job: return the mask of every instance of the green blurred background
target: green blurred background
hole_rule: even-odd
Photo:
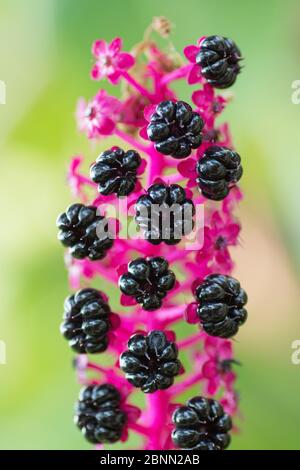
[[[240,434],[233,439],[232,449],[299,449],[300,395],[300,367],[291,363],[291,341],[300,338],[299,308],[300,236],[300,221],[298,208],[300,159],[299,154],[300,135],[299,130],[300,105],[291,104],[292,82],[300,77],[300,35],[298,23],[300,8],[299,1],[255,0],[248,2],[205,0],[113,0],[109,2],[102,0],[0,0],[0,78],[7,86],[6,105],[0,105],[1,247],[0,293],[1,305],[0,339],[7,343],[7,365],[0,365],[0,449],[89,449],[72,423],[72,408],[79,389],[71,365],[72,354],[58,332],[62,311],[62,302],[68,290],[62,250],[56,240],[55,217],[72,200],[65,182],[65,173],[71,154],[84,153],[90,162],[95,158],[95,152],[83,136],[77,133],[73,115],[78,96],[91,97],[99,85],[88,78],[91,65],[90,45],[95,38],[111,39],[118,35],[123,37],[127,49],[137,42],[153,16],[165,15],[177,25],[172,38],[179,51],[202,35],[221,34],[233,38],[242,50],[245,68],[233,89],[235,99],[226,112],[237,148],[243,157],[244,173],[242,184],[246,196],[238,214],[243,223],[242,246],[234,252],[237,265],[236,274],[249,292],[249,319],[236,340],[236,356],[244,364],[239,370],[239,387],[243,417]]]

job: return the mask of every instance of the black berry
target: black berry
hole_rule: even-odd
[[[119,197],[129,195],[134,189],[137,179],[137,171],[141,161],[140,155],[134,150],[125,151],[119,148],[114,150],[109,150],[102,152],[90,169],[90,175],[92,180],[98,184],[98,192],[104,195],[107,195],[115,193]]]
[[[111,327],[109,317],[111,310],[100,291],[90,288],[80,290],[66,298],[64,305],[64,320],[60,328],[63,335],[68,341],[71,348],[78,353],[99,353],[105,351],[108,345],[108,339],[107,335]]]
[[[146,393],[152,393],[160,389],[165,389],[170,387],[174,381],[174,377],[180,372],[181,364],[177,358],[178,352],[176,344],[167,340],[165,334],[161,331],[153,330],[146,336],[142,334],[135,334],[129,339],[128,346],[128,351],[123,352],[120,357],[120,367],[126,375],[126,379],[133,385],[139,388]]]
[[[197,64],[201,66],[201,73],[211,85],[217,88],[226,88],[232,86],[241,69],[239,62],[241,59],[241,54],[235,43],[231,39],[220,36],[208,36],[202,43],[196,59]]]
[[[203,121],[200,115],[192,110],[191,106],[183,101],[174,102],[170,100],[160,102],[150,119],[150,123],[147,128],[148,138],[155,143],[155,147],[157,151],[165,155],[170,155],[175,158],[180,159],[184,158],[190,155],[192,150],[197,148],[201,145],[202,139],[201,131],[204,125]]]
[[[239,282],[230,276],[218,274],[213,274],[207,276],[201,284],[196,288],[195,293],[196,299],[199,303],[197,310],[198,316],[203,327],[207,334],[224,338],[229,338],[233,336],[237,333],[239,328],[247,319],[247,311],[244,307],[247,302],[247,297],[246,293],[241,287]]]
[[[147,240],[153,244],[158,244],[162,242],[171,245],[179,243],[183,236],[189,234],[192,230],[194,225],[193,220],[193,216],[195,212],[195,208],[191,199],[187,199],[185,190],[181,186],[174,184],[169,186],[163,183],[158,183],[151,186],[147,191],[147,195],[140,196],[136,204],[136,221],[141,228],[145,231],[144,235]]]
[[[238,182],[242,175],[243,171],[241,164],[241,159],[238,153],[226,147],[212,146],[205,151],[202,158],[197,163],[196,169],[198,176],[197,181],[203,195],[209,199],[216,200],[222,200],[228,195],[231,188]]]
[[[135,298],[137,303],[141,304],[144,310],[155,310],[161,307],[162,303],[162,299],[166,296],[167,292],[174,287],[175,281],[175,276],[173,272],[168,269],[169,267],[167,260],[162,257],[149,257],[147,258],[138,258],[128,264],[128,271],[122,275],[119,280],[119,285],[122,292],[127,295]]]
[[[78,203],[72,205],[63,213],[58,216],[57,221],[57,226],[59,229],[58,238],[64,246],[69,247],[71,255],[75,258],[82,259],[87,257],[91,260],[97,260],[105,257],[107,250],[111,248],[114,240],[110,238],[107,229],[107,222],[104,216],[97,215],[97,208],[93,206],[87,206]]]
[[[80,391],[79,400],[76,404],[74,422],[80,429],[82,433],[88,441],[94,444],[100,443],[113,443],[120,440],[127,419],[126,415],[120,408],[121,397],[117,389],[112,384],[104,384],[100,385],[94,385],[85,387]]]
[[[186,406],[182,406],[175,411],[172,418],[175,428],[172,433],[172,438],[176,447],[183,449],[196,451],[205,450],[222,450],[229,446],[230,440],[229,432],[232,426],[231,418],[224,411],[222,406],[218,401],[201,397],[194,397],[187,402]]]

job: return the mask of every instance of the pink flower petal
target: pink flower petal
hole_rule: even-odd
[[[187,184],[188,189],[189,188],[193,188],[197,186],[197,183],[195,179],[190,179]],[[203,197],[202,204],[204,200],[204,199]]]
[[[224,227],[224,223],[219,212],[217,211],[216,211],[212,214],[211,219],[211,225],[214,230],[218,231],[223,229]]]
[[[120,53],[119,53],[116,59],[116,65],[120,68],[126,70],[130,68],[134,65],[135,61],[134,57],[131,54],[124,52]]]
[[[212,358],[217,358],[218,354],[219,339],[215,337],[213,337],[206,335],[204,346],[205,352]]]
[[[218,264],[224,268],[224,270],[228,271],[233,268],[234,264],[233,262],[229,251],[228,248],[225,248],[218,250],[215,257]]]
[[[97,58],[101,55],[105,54],[107,50],[107,45],[105,41],[103,40],[96,40],[92,45],[92,54]]]
[[[142,128],[139,133],[140,137],[146,140],[150,140],[148,139],[147,128],[147,127],[146,126]]]
[[[216,363],[214,360],[210,360],[206,362],[205,362],[202,368],[202,372],[204,377],[208,379],[210,379],[216,377],[218,374]]]
[[[155,111],[156,109],[156,105],[151,104],[146,106],[145,105],[144,112],[144,116],[147,121],[150,122],[150,119],[152,115]]]
[[[190,324],[195,324],[199,322],[199,319],[197,313],[197,303],[192,303],[188,305],[185,311],[185,317],[186,321]]]
[[[121,76],[121,72],[116,70],[117,71],[115,71],[107,76],[108,80],[114,85],[118,84],[119,81]]]
[[[231,244],[235,244],[237,243],[237,239],[239,235],[241,228],[241,226],[237,223],[233,223],[235,224],[230,224],[227,230],[227,238],[229,243]]]
[[[77,171],[79,168],[79,167],[83,161],[83,157],[81,156],[74,156],[71,160],[71,162],[69,166],[69,170],[68,174],[70,174],[71,175],[76,173],[76,169]]]
[[[208,36],[204,36],[200,37],[197,41],[197,45],[199,46],[200,49],[202,43],[206,38]]]
[[[123,265],[119,265],[116,271],[118,275],[119,276],[120,276],[126,272],[127,272],[127,264],[121,264]]]
[[[143,187],[140,181],[137,181],[135,185],[134,192],[138,192],[142,190],[143,188]]]
[[[209,380],[209,381],[207,385],[207,393],[212,396],[215,395],[218,390],[220,385],[220,381],[217,379],[216,378]]]
[[[196,61],[196,57],[199,52],[200,48],[194,45],[190,45],[186,47],[185,47],[183,51],[185,56],[190,62],[195,63]]]
[[[188,199],[192,199],[193,197],[193,191],[187,188],[185,189],[186,195],[186,196]]]
[[[146,159],[141,159],[141,163],[138,169],[137,173],[139,176],[143,174],[147,165],[147,163]]]
[[[91,78],[94,80],[100,80],[102,77],[103,76],[99,67],[97,64],[95,64],[92,69],[91,72]]]
[[[108,117],[104,117],[102,120],[101,124],[98,128],[98,131],[100,135],[105,135],[103,136],[111,135],[113,132],[115,128],[115,122],[111,119]]]
[[[123,410],[125,411],[129,422],[136,422],[139,418],[141,415],[141,411],[138,407],[125,403],[122,407]]]
[[[117,314],[113,313],[111,313],[109,317],[112,329],[113,330],[117,329],[120,325],[120,318]]]
[[[202,79],[200,73],[200,66],[196,65],[191,69],[191,70],[188,76],[188,84],[192,85],[198,83],[202,82]]]
[[[113,55],[117,55],[121,49],[122,47],[122,42],[121,38],[117,37],[118,38],[113,39],[109,45],[108,48],[109,52],[113,54]]]
[[[175,332],[171,330],[167,330],[166,332],[165,330],[165,334],[168,341],[175,342],[176,340],[176,336]]]
[[[128,439],[128,433],[129,435],[127,427],[124,427],[124,429],[121,436],[120,441],[122,442],[126,442]]]
[[[232,345],[231,341],[225,340],[220,344],[219,351],[219,356],[220,360],[224,360],[231,359],[233,358],[233,354]]]
[[[205,98],[204,94],[202,90],[197,90],[192,93],[192,100],[194,104],[200,108],[201,108],[206,105]]]
[[[177,169],[182,176],[190,178],[192,177],[196,177],[196,160],[192,158],[188,158],[181,162],[177,165]]]
[[[125,294],[121,294],[120,301],[121,305],[126,306],[131,306],[136,305],[136,302],[134,298],[126,295]]]

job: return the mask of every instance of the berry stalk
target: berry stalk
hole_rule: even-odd
[[[57,218],[58,238],[67,249],[66,260],[71,288],[75,290],[65,301],[61,332],[77,356],[75,363],[79,382],[83,385],[75,411],[75,422],[88,441],[99,446],[126,441],[130,432],[141,437],[143,449],[221,450],[229,446],[232,421],[238,413],[238,397],[235,387],[236,374],[232,340],[247,317],[245,291],[231,275],[234,266],[230,248],[238,244],[240,225],[233,212],[242,195],[237,185],[242,175],[241,157],[233,148],[227,123],[217,124],[218,118],[227,104],[226,97],[216,93],[216,88],[227,88],[233,84],[240,70],[240,51],[232,40],[219,36],[201,37],[195,45],[187,46],[184,51],[187,63],[183,64],[170,46],[168,20],[157,18],[133,54],[123,51],[121,38],[108,42],[96,40],[92,48],[95,61],[90,77],[96,81],[106,79],[114,85],[122,84],[122,95],[119,100],[100,89],[90,101],[80,100],[77,115],[79,129],[95,142],[113,134],[126,148],[115,146],[100,153],[90,167],[89,177],[81,172],[82,157],[74,157],[67,175],[71,189],[80,202],[71,205]],[[170,85],[179,78],[198,87],[191,95],[191,104],[180,100]],[[102,290],[103,278],[120,294],[118,312],[112,312],[109,298]],[[152,38],[152,33],[161,31],[157,24],[163,25],[163,37],[167,38],[167,53],[160,49]],[[132,405],[131,400],[136,393],[146,394],[146,407],[142,409]],[[190,395],[185,405],[177,401],[184,392]],[[103,352],[109,356],[110,366],[102,365]],[[178,340],[175,332],[190,332]]]

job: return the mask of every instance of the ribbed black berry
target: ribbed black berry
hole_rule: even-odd
[[[58,238],[64,246],[69,247],[71,255],[75,258],[82,259],[87,257],[91,260],[97,260],[105,257],[107,250],[111,248],[113,244],[113,239],[109,238],[107,230],[105,217],[96,214],[97,208],[93,206],[87,206],[78,203],[69,206],[65,213],[60,214],[57,219],[57,226],[59,229]]]
[[[170,100],[166,100],[157,105],[156,110],[152,115],[150,119],[150,123],[147,128],[148,138],[155,143],[155,147],[157,151],[165,155],[169,155],[175,158],[180,159],[184,158],[190,155],[192,150],[199,147],[202,141],[202,137],[201,132],[204,124],[200,115],[192,110],[190,105],[183,101],[174,102]]]
[[[101,385],[94,385],[85,387],[80,391],[79,400],[76,404],[75,411],[74,422],[80,429],[82,433],[88,441],[94,444],[109,443],[113,443],[120,440],[127,419],[126,415],[120,408],[121,397],[117,389],[112,384],[103,384]]]
[[[220,36],[208,36],[201,44],[200,50],[196,58],[197,64],[201,66],[201,73],[211,85],[217,88],[226,88],[231,86],[235,82],[236,78],[239,73],[241,68],[239,62],[241,59],[241,53],[237,46],[231,39]]]
[[[134,150],[125,151],[119,148],[114,150],[109,150],[102,152],[90,169],[90,175],[92,180],[98,184],[98,192],[104,195],[107,195],[115,193],[119,197],[129,195],[134,189],[137,179],[137,170],[141,162],[141,156]]]
[[[71,348],[78,353],[99,353],[105,351],[108,345],[108,340],[107,335],[111,327],[109,317],[111,312],[109,306],[103,296],[97,289],[87,288],[79,291],[66,298],[64,305],[64,320],[60,328],[63,335],[68,341]]]
[[[207,334],[224,338],[229,338],[233,336],[237,333],[239,328],[247,319],[247,311],[244,307],[247,302],[247,297],[246,293],[241,287],[239,282],[230,276],[218,274],[213,274],[207,276],[201,284],[195,289],[195,296],[199,304],[197,311],[198,316],[203,327]]]
[[[167,340],[163,331],[153,330],[146,336],[142,334],[135,334],[129,339],[128,346],[128,351],[123,352],[120,357],[120,367],[126,375],[126,379],[134,386],[140,388],[145,393],[152,393],[160,389],[165,389],[170,387],[174,381],[174,377],[178,375],[181,367],[181,363],[178,359],[178,350],[176,344]]]
[[[142,305],[143,309],[148,310],[155,310],[161,307],[162,303],[162,299],[166,296],[168,291],[174,287],[175,281],[175,276],[173,272],[168,269],[169,267],[167,260],[162,257],[150,257],[146,258],[138,258],[128,264],[128,271],[122,275],[119,280],[119,285],[122,292],[127,295],[135,298],[136,302]]]
[[[209,199],[216,200],[222,200],[228,195],[231,188],[238,182],[242,175],[243,171],[241,164],[241,159],[238,153],[226,147],[212,146],[205,151],[202,158],[197,163],[196,169],[198,176],[197,181],[203,195]]]
[[[145,231],[144,235],[147,240],[153,244],[158,244],[162,242],[171,245],[178,244],[183,236],[189,234],[192,230],[194,225],[193,216],[195,212],[195,208],[191,199],[187,199],[185,190],[181,186],[174,184],[169,186],[163,183],[158,183],[151,186],[147,191],[147,195],[140,196],[136,204],[136,221],[141,228]]]
[[[195,451],[206,450],[222,450],[229,446],[230,440],[229,432],[232,426],[231,417],[224,412],[223,408],[218,401],[201,397],[194,397],[187,402],[186,406],[182,406],[175,411],[172,418],[175,428],[172,433],[172,439],[177,448]]]

